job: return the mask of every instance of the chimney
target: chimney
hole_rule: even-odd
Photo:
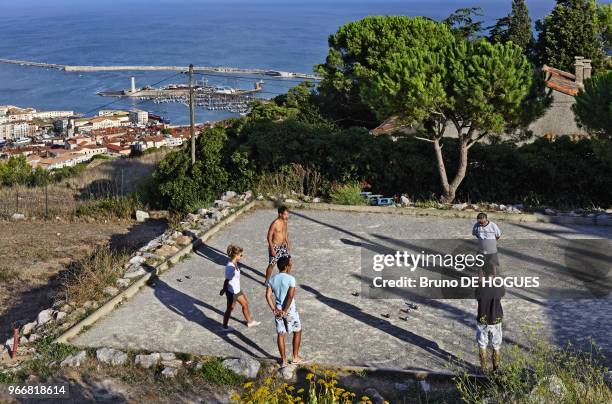
[[[591,61],[590,59],[584,59],[583,62],[583,79],[585,80],[591,77],[592,70]]]
[[[583,83],[584,75],[584,65],[583,63],[584,57],[580,56],[575,56],[575,79],[576,83],[582,84]]]
[[[131,92],[134,93],[136,92],[135,81],[135,77],[131,77]]]

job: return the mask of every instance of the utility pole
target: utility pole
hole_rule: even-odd
[[[189,97],[190,119],[190,125],[191,147],[191,164],[195,165],[196,160],[195,145],[195,122],[194,124],[195,118],[194,102],[193,81],[193,64],[189,64]]]

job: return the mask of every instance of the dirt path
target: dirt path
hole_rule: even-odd
[[[68,264],[84,257],[97,245],[109,243],[112,249],[119,250],[123,249],[134,250],[164,231],[167,223],[160,221],[150,221],[146,223],[138,223],[131,221],[116,221],[103,223],[69,222],[19,221],[21,222],[0,222],[0,340],[9,334],[12,321],[32,321],[41,310],[50,306],[60,286],[61,274]]]

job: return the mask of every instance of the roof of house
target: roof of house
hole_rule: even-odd
[[[147,136],[142,138],[143,141],[148,142],[160,142],[165,140],[165,137],[161,135],[157,135],[159,136]]]
[[[410,126],[405,124],[401,122],[400,117],[395,115],[388,118],[384,121],[377,127],[371,130],[370,133],[375,136],[386,134],[406,128]]]
[[[123,146],[112,144],[108,144],[107,143],[106,148],[112,151],[118,152],[130,150],[132,149],[128,146]]]
[[[573,96],[576,96],[578,92],[582,87],[582,85],[576,82],[576,78],[574,74],[544,65],[541,70],[546,73],[545,84],[547,87],[565,94]]]

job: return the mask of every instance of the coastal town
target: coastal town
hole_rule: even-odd
[[[22,108],[10,105],[0,106],[0,159],[7,159],[13,156],[24,155],[29,165],[34,169],[39,167],[50,170],[73,166],[89,161],[96,156],[103,155],[111,157],[128,157],[153,148],[181,146],[190,136],[189,127],[171,126],[161,117],[142,110],[100,110],[97,115],[85,117],[70,111],[39,111],[33,108]],[[195,129],[200,130],[201,126]]]

